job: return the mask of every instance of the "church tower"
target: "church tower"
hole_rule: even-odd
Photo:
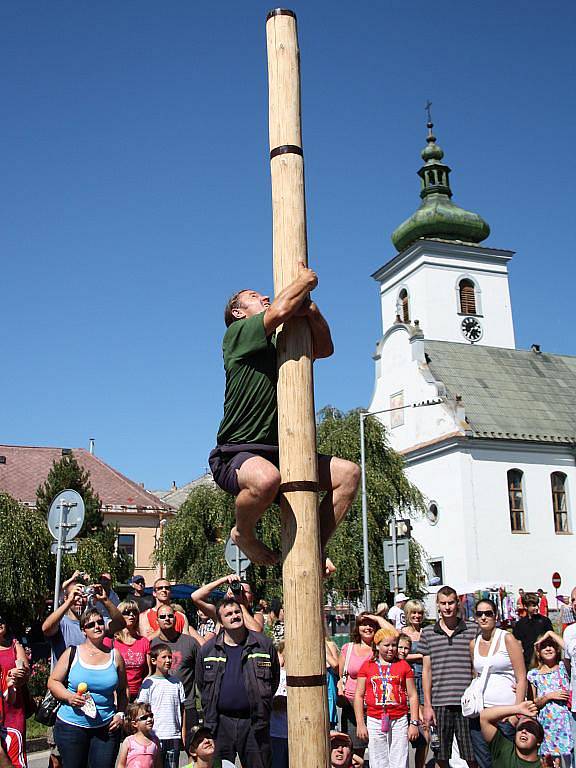
[[[392,240],[398,254],[372,275],[380,284],[383,331],[384,336],[396,324],[414,325],[415,320],[428,339],[511,348],[516,348],[509,291],[507,262],[514,256],[512,251],[488,248],[479,244],[489,236],[490,228],[480,215],[464,209],[453,203],[449,177],[451,170],[443,161],[444,153],[436,141],[429,116],[427,143],[421,154],[424,163],[418,172],[421,182],[421,203],[418,209],[393,232]]]

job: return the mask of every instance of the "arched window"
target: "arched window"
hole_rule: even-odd
[[[569,533],[566,491],[566,475],[561,472],[553,472],[551,475],[551,485],[555,532],[558,533]]]
[[[403,323],[410,323],[409,298],[408,293],[406,289],[402,289],[399,294],[398,299],[398,313]]]
[[[475,315],[477,312],[475,286],[472,280],[466,278],[460,281],[459,287],[460,309],[461,313],[469,315]]]
[[[523,493],[523,473],[517,469],[512,469],[507,472],[510,520],[512,532],[525,532],[525,515]]]

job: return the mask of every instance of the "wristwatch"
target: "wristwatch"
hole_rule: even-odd
[[[410,720],[410,725],[417,726],[415,727],[419,727],[421,723],[420,720]]]

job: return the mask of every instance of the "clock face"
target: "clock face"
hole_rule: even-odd
[[[464,337],[471,342],[477,342],[482,338],[483,332],[481,324],[477,318],[473,317],[465,317],[461,323],[461,331]]]

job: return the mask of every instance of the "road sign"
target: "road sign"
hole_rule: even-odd
[[[85,511],[85,507],[84,502],[80,494],[76,491],[71,489],[67,489],[58,494],[52,502],[48,517],[48,527],[54,539],[59,540],[59,534],[60,516],[62,513],[62,542],[68,542],[75,538],[80,531],[84,521]],[[64,506],[61,508],[62,502]]]
[[[390,572],[394,570],[394,545],[396,546],[397,568],[408,568],[409,564],[409,540],[405,539],[404,540],[400,540],[395,543],[391,541],[385,540],[383,544],[384,564],[386,572]]]
[[[561,585],[561,577],[559,573],[558,572],[554,572],[552,576],[552,584],[555,589],[559,589]]]
[[[407,570],[402,567],[398,567],[397,572],[397,580],[396,591],[405,591],[407,588]],[[390,588],[394,591],[394,575],[392,571],[389,575]]]
[[[240,575],[244,573],[251,563],[250,559],[242,552],[232,540],[231,538],[228,538],[225,549],[225,559],[230,569]]]
[[[61,547],[62,553],[67,554],[73,554],[77,552],[78,548],[78,543],[75,541],[71,542],[64,542]],[[54,541],[51,545],[51,553],[57,555],[58,551],[58,542]]]

